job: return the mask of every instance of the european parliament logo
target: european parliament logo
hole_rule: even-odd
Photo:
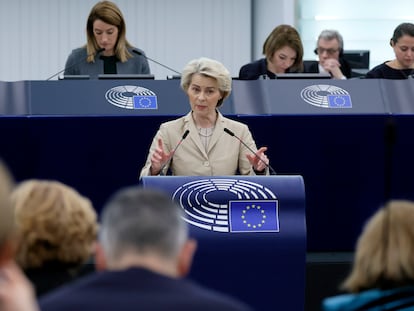
[[[279,232],[278,203],[278,199],[276,195],[272,190],[261,184],[248,180],[228,178],[207,178],[205,179],[199,179],[183,184],[174,191],[172,198],[175,201],[182,207],[185,213],[184,219],[188,223],[196,227],[210,231],[223,232]]]
[[[230,232],[279,232],[278,203],[276,200],[238,200],[238,201],[229,201],[229,210]]]
[[[337,86],[331,85],[319,84],[317,85],[311,85],[306,87],[302,90],[300,95],[303,100],[309,104],[317,107],[324,108],[331,108],[335,109],[352,108],[351,96],[346,90],[341,88]]]
[[[117,86],[110,89],[105,93],[105,97],[107,101],[111,104],[120,108],[131,109],[158,109],[157,101],[157,97],[155,93],[151,90],[143,87],[132,85],[120,85],[122,86]]]
[[[327,95],[328,102],[329,108],[352,108],[352,104],[351,99],[349,95]]]
[[[133,96],[134,104],[134,109],[157,109],[157,97],[155,96]]]

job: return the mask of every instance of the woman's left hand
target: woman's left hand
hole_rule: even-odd
[[[261,172],[266,169],[269,163],[269,159],[267,157],[264,153],[267,149],[267,147],[261,147],[261,148],[257,150],[256,154],[247,154],[246,156],[250,163],[253,167],[255,171],[257,171]]]

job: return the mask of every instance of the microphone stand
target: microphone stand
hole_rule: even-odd
[[[45,80],[48,81],[54,77],[67,70],[83,62],[85,60],[83,59],[80,61],[76,62],[73,64],[59,71],[48,78]],[[91,54],[87,55],[87,57],[91,56],[91,55],[95,54],[96,57],[98,55],[106,49],[104,48],[100,48],[95,52]]]
[[[276,175],[276,173],[275,171],[270,164],[266,163],[262,158],[258,156],[254,150],[250,147],[233,132],[227,128],[224,128],[224,131],[231,136],[235,137],[237,139],[252,153],[263,163],[265,164],[267,168],[269,168],[271,175]]]
[[[142,56],[147,59],[167,69],[181,76],[181,73],[155,60],[150,58],[141,52],[137,50],[133,49],[132,52],[138,55]]]

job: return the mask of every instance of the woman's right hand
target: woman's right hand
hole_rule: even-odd
[[[158,175],[163,167],[167,162],[172,154],[172,152],[166,154],[163,148],[163,144],[161,138],[159,138],[158,141],[158,145],[151,157],[151,164],[150,171],[151,175]]]

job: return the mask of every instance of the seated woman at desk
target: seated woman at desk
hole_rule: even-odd
[[[262,147],[258,150],[247,125],[224,117],[218,109],[231,92],[231,77],[229,72],[220,62],[206,58],[200,58],[189,62],[185,67],[181,77],[181,86],[188,96],[191,110],[188,114],[178,119],[161,124],[161,125],[152,142],[145,165],[141,171],[140,176],[157,175],[164,175],[169,168],[173,175],[196,175],[201,176],[234,175],[238,173],[242,175],[267,174],[269,167],[269,161],[264,153],[268,147]]]
[[[275,79],[277,73],[294,73],[303,71],[303,45],[298,31],[292,26],[283,24],[276,27],[269,35],[265,41],[263,47],[263,53],[266,57],[242,66],[239,72],[239,79],[244,80],[253,80],[261,78],[270,79]]]
[[[403,23],[398,25],[394,31],[393,36],[390,40],[390,44],[394,51],[395,59],[383,63],[373,68],[366,74],[366,78],[372,78],[395,79],[395,80],[402,79],[406,79],[414,74],[414,24],[410,23]]]
[[[113,3],[109,1],[100,1],[92,9],[88,17],[86,30],[87,34],[87,42],[85,46],[73,50],[69,56],[66,62],[64,75],[88,75],[95,78],[100,74],[150,74],[150,70],[148,62],[143,51],[133,47],[126,39],[126,25],[122,14],[119,8]]]

